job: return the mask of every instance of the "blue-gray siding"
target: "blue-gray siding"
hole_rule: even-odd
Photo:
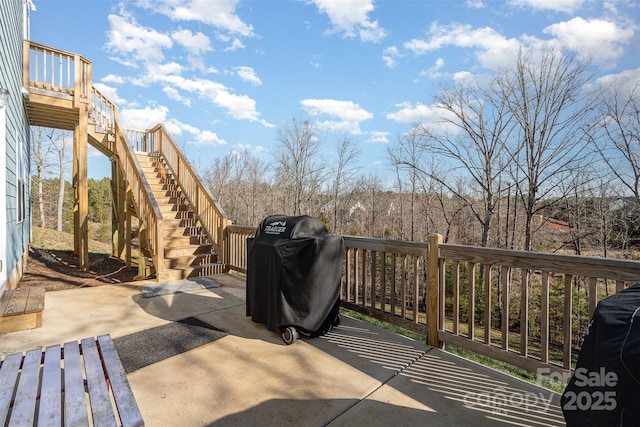
[[[0,87],[4,88],[9,90],[9,102],[6,108],[6,141],[2,141],[6,148],[5,158],[0,158],[0,167],[6,168],[6,182],[0,184],[6,186],[6,200],[0,202],[6,210],[6,224],[0,224],[1,239],[0,244],[6,245],[6,265],[1,266],[9,277],[17,275],[16,269],[20,270],[20,261],[26,250],[30,240],[31,220],[30,191],[30,140],[29,128],[22,100],[22,41],[24,33],[23,27],[25,10],[24,5],[25,0],[1,0],[0,5]],[[17,163],[19,158],[18,151],[21,144],[23,148],[22,154],[25,167],[26,213],[24,221],[17,221]],[[0,289],[5,285],[0,282]]]

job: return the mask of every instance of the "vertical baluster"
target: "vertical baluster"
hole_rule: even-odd
[[[460,264],[457,260],[453,262],[453,298],[453,327],[452,331],[454,335],[459,335],[459,324],[460,306],[459,308],[460,300],[460,274],[459,276]]]
[[[564,306],[563,339],[563,367],[568,370],[571,369],[572,337],[572,317],[573,313],[572,308],[572,282],[573,276],[567,273],[564,277]]]
[[[597,303],[597,277],[588,277],[588,284],[589,288],[588,292],[589,302],[589,319],[593,316]]]
[[[469,290],[468,313],[468,335],[470,340],[474,340],[475,336],[475,262],[468,262],[468,276]]]
[[[520,318],[520,336],[521,334],[520,351],[521,355],[526,357],[528,354],[528,310],[529,290],[528,283],[529,273],[527,269],[521,269],[521,295]]]
[[[543,270],[542,274],[541,293],[541,363],[548,363],[549,351],[549,272]]]
[[[491,339],[492,295],[492,286],[491,282],[492,278],[491,269],[492,271],[492,266],[487,264],[484,267],[484,296],[485,300],[484,305],[484,344],[491,344]]]
[[[510,270],[508,266],[501,266],[501,279],[502,301],[501,326],[502,334],[502,350],[509,350],[509,323],[510,319],[509,306]]]

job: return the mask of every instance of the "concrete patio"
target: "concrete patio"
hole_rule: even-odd
[[[46,293],[44,323],[41,328],[0,335],[0,357],[7,354],[107,333],[116,338],[192,316],[229,333],[222,338],[130,373],[128,377],[147,426],[250,426],[263,425],[286,426],[399,426],[520,425],[537,426],[564,425],[558,395],[428,346],[343,316],[342,325],[323,337],[299,341],[290,346],[284,344],[280,336],[245,316],[245,287],[243,279],[230,275],[219,275],[212,278],[222,286],[198,291],[145,298],[138,288],[142,282]]]

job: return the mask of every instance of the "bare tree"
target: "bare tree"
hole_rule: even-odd
[[[506,146],[513,130],[513,120],[506,103],[494,86],[497,82],[491,81],[487,83],[479,79],[456,84],[452,89],[443,91],[436,96],[435,105],[439,111],[440,123],[434,124],[420,124],[415,131],[421,134],[420,141],[424,147],[436,156],[440,156],[449,169],[436,174],[425,169],[413,159],[407,159],[406,164],[419,169],[432,179],[437,181],[450,192],[465,202],[482,228],[481,245],[487,245],[499,197],[498,189],[499,179],[507,164],[505,160]],[[460,193],[453,184],[452,176],[456,176],[461,172],[469,175],[474,186],[478,190],[476,195],[465,190],[465,194]],[[479,206],[475,201],[479,199],[483,201]]]
[[[32,160],[36,168],[37,190],[38,208],[40,220],[40,227],[45,228],[46,224],[45,207],[43,189],[43,183],[46,170],[51,166],[48,162],[48,158],[51,151],[51,145],[44,146],[43,142],[45,131],[43,127],[34,127],[32,130],[32,148],[31,152],[32,156]]]
[[[69,133],[65,131],[61,131],[59,137],[56,137],[56,133],[53,129],[50,134],[47,135],[51,144],[57,150],[59,163],[59,173],[58,178],[59,186],[57,204],[57,231],[62,231],[63,225],[63,212],[65,188],[66,157],[68,146]]]
[[[421,188],[420,181],[433,175],[427,167],[426,163],[427,159],[427,147],[426,138],[421,128],[415,126],[405,134],[398,141],[397,145],[388,149],[388,155],[392,164],[396,168],[396,172],[399,186],[401,211],[401,222],[404,223],[402,215],[403,207],[403,197],[401,172],[405,172],[407,176],[409,197],[409,238],[412,242],[416,237],[416,216],[417,194]],[[401,230],[400,239],[404,238],[404,227],[401,223]]]
[[[293,118],[291,125],[286,128],[279,130],[278,135],[279,146],[275,156],[277,164],[276,175],[283,189],[288,189],[287,195],[291,205],[292,215],[299,215],[305,213],[310,213],[310,202],[320,189],[326,168],[322,160],[318,156],[321,141],[316,136],[314,125],[306,121],[301,125]]]
[[[227,211],[228,203],[225,199],[227,187],[231,178],[238,159],[237,152],[230,152],[223,157],[215,159],[214,164],[203,173],[208,187],[218,202],[225,206],[225,211],[230,212],[231,210]]]
[[[583,157],[586,151],[581,149],[580,143],[584,142],[580,126],[589,107],[585,87],[593,75],[589,62],[579,60],[574,53],[565,55],[557,51],[551,51],[536,58],[521,51],[514,66],[499,75],[495,87],[499,96],[503,99],[516,125],[513,144],[509,146],[509,162],[513,179],[526,216],[524,250],[532,250],[533,219],[536,214],[546,208],[550,200],[558,200],[558,197],[551,198],[558,190],[558,185]]]
[[[339,201],[341,195],[352,180],[357,169],[356,162],[361,152],[358,146],[350,138],[343,138],[337,142],[337,158],[332,173],[333,178],[331,187],[333,202],[333,232],[338,234],[338,230],[339,209],[340,205]]]
[[[592,146],[609,170],[625,188],[629,190],[640,204],[640,82],[633,81],[618,77],[610,84],[604,85],[600,91],[593,110],[595,117],[591,116],[587,122],[587,133]]]
[[[257,224],[268,211],[266,204],[261,202],[261,198],[266,197],[265,190],[269,189],[269,184],[266,179],[266,175],[268,170],[268,164],[264,161],[251,154],[247,149],[240,153],[236,175],[235,179],[237,194],[243,205],[244,211],[243,215],[244,219],[238,220],[244,224]]]

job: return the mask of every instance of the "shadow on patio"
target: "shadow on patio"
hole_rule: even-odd
[[[134,284],[101,286],[96,288],[46,293],[44,324],[42,328],[6,334],[1,337],[0,354],[109,333],[116,338],[188,317],[194,317],[229,334],[212,342],[129,373],[128,377],[147,426],[276,425],[280,426],[405,425],[564,425],[558,395],[425,345],[344,316],[342,325],[325,336],[285,345],[279,336],[245,316],[244,281],[234,276],[222,275],[213,277],[222,287],[193,292],[144,298]],[[143,349],[150,352],[159,351],[163,343],[159,342]]]

